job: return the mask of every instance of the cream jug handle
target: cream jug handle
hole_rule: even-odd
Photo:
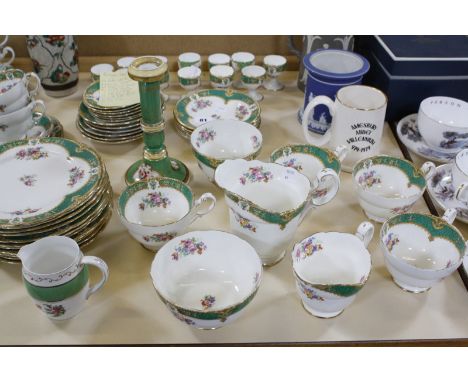
[[[322,170],[318,173],[314,183],[313,188],[311,192],[311,203],[316,206],[320,206],[325,204],[331,201],[336,195],[339,189],[340,185],[340,181],[339,177],[333,169],[327,168]],[[331,179],[331,186],[327,187],[326,179]]]
[[[448,224],[452,224],[455,219],[457,215],[457,209],[455,208],[448,208],[444,213],[442,217],[442,219],[446,221]]]
[[[340,145],[335,148],[334,153],[338,158],[340,162],[343,162],[349,151],[348,147],[345,145]]]
[[[364,222],[363,222],[359,225],[355,234],[361,241],[363,241],[365,247],[367,248],[368,245],[372,239],[374,234],[374,227],[372,223],[366,221]]]
[[[90,287],[87,293],[86,298],[87,299],[93,294],[103,287],[108,278],[109,273],[107,264],[101,259],[97,257],[93,256],[84,256],[81,261],[82,264],[92,265],[96,267],[101,271],[102,275],[101,280],[97,283]]]
[[[420,169],[422,172],[426,180],[430,179],[433,175],[436,167],[434,163],[429,161],[427,161],[422,165]]]
[[[324,105],[328,107],[330,115],[333,117],[335,113],[336,107],[333,100],[326,96],[315,96],[308,104],[303,113],[302,120],[302,127],[304,136],[307,142],[314,145],[321,146],[325,145],[330,140],[331,136],[331,131],[332,127],[322,136],[318,134],[312,133],[308,130],[308,123],[310,114],[311,114],[316,106],[320,105]]]
[[[193,209],[193,214],[191,222],[195,221],[196,219],[201,217],[207,214],[213,209],[216,204],[216,199],[213,194],[209,193],[204,193],[195,201]],[[202,210],[201,209],[202,204],[208,202],[208,207]]]

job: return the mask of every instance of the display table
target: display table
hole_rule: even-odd
[[[406,293],[394,284],[385,266],[378,239],[381,224],[375,224],[375,235],[369,247],[372,257],[372,269],[369,280],[352,305],[336,318],[320,319],[312,316],[305,311],[296,292],[289,254],[277,265],[264,270],[263,280],[257,295],[241,317],[231,325],[217,330],[205,331],[194,329],[176,320],[156,295],[149,273],[154,254],[145,249],[128,234],[114,209],[113,217],[107,227],[92,244],[83,249],[85,254],[99,256],[109,264],[110,276],[108,282],[100,292],[90,298],[85,309],[77,317],[65,322],[53,322],[35,307],[22,284],[20,264],[0,263],[0,345],[22,344],[207,344],[214,343],[237,344],[327,343],[337,341],[447,340],[458,339],[457,343],[468,344],[468,293],[457,271],[425,294]],[[92,142],[81,136],[75,127],[77,110],[83,91],[90,82],[89,75],[85,73],[80,75],[79,91],[67,98],[53,99],[41,93],[39,97],[45,101],[48,113],[58,118],[65,128],[65,137],[83,142],[93,147],[101,154],[109,173],[116,200],[125,186],[124,174],[129,165],[142,157],[142,141],[121,145],[106,145]],[[287,85],[285,90],[277,93],[261,90],[266,97],[261,103],[264,144],[259,159],[267,162],[272,150],[288,143],[304,143],[302,132],[296,118],[297,109],[303,104],[303,93],[296,88],[296,72],[286,72],[281,79]],[[359,223],[367,219],[358,203],[349,173],[341,173],[341,189],[333,201],[309,214],[295,234],[294,243],[318,231],[336,231],[354,233]],[[176,134],[172,113],[175,103],[172,98],[166,105],[166,144],[170,155],[182,160],[189,168],[192,174],[191,187],[197,196],[209,191],[217,197],[218,203],[212,212],[192,225],[191,230],[215,229],[229,231],[228,213],[222,191],[208,180],[198,167],[191,151],[190,143]],[[403,157],[390,129],[385,127],[381,153]],[[173,81],[166,91],[172,97],[182,93],[182,89]],[[429,212],[422,198],[415,206],[414,211]],[[464,235],[468,238],[468,227],[458,224]],[[206,77],[202,85],[208,87]]]

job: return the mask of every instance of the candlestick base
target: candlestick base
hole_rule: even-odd
[[[145,180],[156,177],[167,177],[174,178],[188,184],[190,177],[190,171],[184,163],[174,158],[167,157],[163,162],[167,161],[167,163],[162,163],[157,170],[153,169],[150,165],[143,160],[139,160],[131,165],[127,170],[125,176],[125,181],[128,186],[138,181]]]

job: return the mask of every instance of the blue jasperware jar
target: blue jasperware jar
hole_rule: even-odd
[[[307,77],[304,106],[299,110],[298,115],[299,122],[302,123],[302,117],[303,111],[311,100],[316,96],[320,95],[324,95],[334,100],[337,92],[340,88],[350,85],[360,84],[364,75],[368,71],[370,66],[368,61],[362,56],[356,53],[342,50],[328,49],[322,49],[310,53],[304,56],[303,61],[304,66],[307,72]],[[310,131],[320,134],[324,134],[330,128],[332,118],[327,107],[323,105],[319,105],[315,109],[312,117],[309,121],[308,127]]]

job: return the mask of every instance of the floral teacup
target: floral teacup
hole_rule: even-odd
[[[323,318],[330,318],[338,315],[353,302],[357,294],[365,284],[371,271],[371,256],[367,249],[367,247],[373,236],[374,228],[370,222],[363,222],[359,226],[355,235],[336,232],[321,232],[308,237],[295,245],[291,254],[293,262],[293,268],[298,292],[305,309],[313,315]]]
[[[40,83],[39,77],[34,73],[25,73],[18,69],[13,69],[0,73],[0,109],[7,107],[25,95],[33,96],[37,94]]]
[[[426,162],[419,169],[412,163],[403,159],[381,155],[364,159],[357,163],[354,168],[352,173],[354,185],[358,195],[359,203],[366,214],[369,218],[378,222],[383,222],[393,216],[403,213],[408,212],[425,191],[426,187],[426,179],[431,177],[435,169],[435,165],[431,162]]]
[[[210,193],[203,194],[199,199],[195,200],[191,190],[185,183],[169,178],[158,178],[145,181],[137,182],[127,187],[120,196],[118,202],[118,213],[122,223],[133,237],[146,248],[153,251],[158,249],[183,231],[198,218],[210,212],[216,204],[216,198]],[[201,209],[206,202],[210,203],[205,209]]]
[[[191,135],[191,143],[193,152],[201,169],[209,179],[210,181],[214,181],[214,176],[216,168],[227,159],[237,159],[237,158],[249,160],[254,159],[259,155],[262,144],[262,135],[258,129],[249,123],[233,120],[213,120],[196,128]]]
[[[226,325],[234,321],[243,313],[244,309],[253,299],[259,287],[262,276],[262,267],[259,257],[252,246],[234,235],[220,231],[194,231],[178,237],[164,245],[155,257],[151,267],[151,276],[157,293],[162,301],[177,319],[192,327],[202,329],[215,329]]]
[[[442,219],[437,216],[414,213],[408,213],[396,216],[386,221],[381,230],[380,242],[387,268],[393,278],[394,282],[404,290],[415,293],[425,292],[437,283],[454,272],[460,265],[466,252],[466,244],[461,233],[455,227],[451,225],[457,213],[456,209],[447,209]]]

